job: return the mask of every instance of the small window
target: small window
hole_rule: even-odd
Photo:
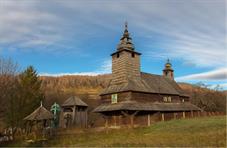
[[[132,53],[132,57],[134,58],[135,57],[135,53]]]
[[[117,103],[117,94],[112,94],[111,97],[111,103],[113,104]]]
[[[120,56],[119,52],[118,54],[117,52],[117,58],[121,57]]]
[[[163,101],[166,102],[167,102],[167,97],[163,97]]]
[[[172,101],[170,96],[169,98],[168,96],[168,102],[171,102]]]
[[[166,102],[171,102],[171,100],[172,102],[171,97],[163,97],[163,101]]]

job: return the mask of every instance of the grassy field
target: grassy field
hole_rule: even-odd
[[[94,130],[90,130],[80,133],[75,133],[71,135],[66,135],[58,136],[44,143],[34,143],[31,145],[25,143],[17,142],[12,145],[16,146],[76,146],[81,147],[86,146],[114,146],[118,147],[127,146],[137,146],[141,147],[148,146],[159,146],[157,147],[167,146],[174,147],[172,146],[185,147],[204,147],[208,146],[215,147],[226,147],[226,116],[217,116],[215,117],[207,117],[190,119],[178,120],[173,120],[164,122],[160,122],[156,123],[149,127],[130,129],[110,130],[106,131],[96,132]]]

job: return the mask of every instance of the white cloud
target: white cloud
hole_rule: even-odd
[[[89,72],[82,72],[66,73],[41,73],[38,75],[43,76],[51,76],[56,77],[68,75],[79,75],[86,76],[84,75],[89,76],[95,76],[104,74],[111,73],[112,62],[111,59],[107,59],[109,60],[104,60],[101,65],[100,67],[102,67],[97,69],[97,70]]]
[[[99,71],[101,73],[111,73],[112,67],[112,60],[110,59],[106,60],[105,60],[101,66],[102,67],[98,70],[96,71]]]
[[[219,84],[219,86],[226,89],[227,87],[227,83],[221,83],[223,84]]]
[[[209,89],[210,88],[213,89],[226,90],[227,90],[227,83],[222,83],[220,84],[216,84],[210,85]]]
[[[25,1],[1,0],[0,3],[0,46],[5,47],[4,50],[6,50],[10,48],[14,48],[18,50],[25,50],[30,49],[28,50],[48,51],[44,48],[50,45],[54,47],[64,40],[64,33],[62,29],[63,26],[62,19],[55,14],[45,10],[38,9],[39,4],[38,1]]]
[[[214,81],[227,80],[227,68],[221,68],[223,69],[218,69],[206,72],[196,74],[192,74],[180,77],[177,77],[176,80],[179,81],[197,80],[202,81]]]

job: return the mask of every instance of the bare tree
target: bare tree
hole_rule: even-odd
[[[16,75],[18,74],[19,70],[17,63],[13,62],[13,60],[0,57],[0,117],[1,121],[5,116],[4,116],[6,112],[7,108],[7,106],[8,102],[14,93],[16,84]]]
[[[1,107],[0,109],[0,113],[4,110],[5,102],[8,99],[9,95],[10,92],[14,84],[16,75],[18,72],[18,65],[11,60],[12,59],[8,59],[2,58],[0,56],[0,103]]]

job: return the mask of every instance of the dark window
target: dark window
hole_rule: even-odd
[[[132,57],[134,58],[135,57],[135,53],[132,53]]]
[[[117,58],[121,57],[120,56],[118,52],[117,54]]]
[[[73,112],[72,108],[64,108],[63,111],[66,112]]]

